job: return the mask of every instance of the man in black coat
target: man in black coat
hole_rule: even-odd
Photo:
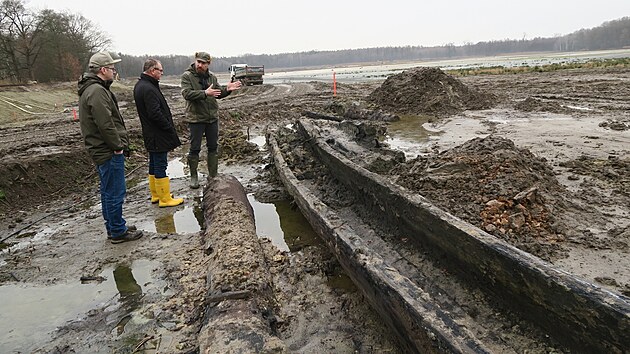
[[[159,81],[163,73],[162,63],[155,59],[146,59],[141,76],[134,88],[134,97],[143,132],[144,145],[149,154],[149,185],[152,203],[159,203],[160,207],[178,206],[184,202],[183,198],[173,198],[170,189],[170,181],[166,174],[167,164],[167,153],[181,144],[174,125],[170,109],[159,87]]]

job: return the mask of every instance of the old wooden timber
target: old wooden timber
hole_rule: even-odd
[[[318,194],[315,182],[307,179],[298,180],[287,163],[275,135],[268,136],[274,162],[280,178],[314,229],[325,241],[346,271],[409,352],[455,352],[459,353],[522,352],[538,345],[563,351],[625,353],[630,347],[630,304],[627,299],[588,283],[506,243],[438,208],[421,196],[399,186],[353,162],[360,158],[359,148],[350,140],[332,138],[309,119],[300,119],[295,125],[303,143],[335,179],[354,195],[361,207],[335,207],[325,204]],[[371,226],[376,223],[386,225],[393,235],[386,235]],[[328,128],[341,123],[327,122]]]

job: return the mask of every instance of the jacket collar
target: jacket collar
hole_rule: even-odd
[[[144,73],[141,73],[140,79],[142,80],[146,80],[152,83],[153,85],[158,86],[159,86],[159,81],[151,76]]]

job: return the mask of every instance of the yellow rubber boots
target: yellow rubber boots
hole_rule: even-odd
[[[155,180],[156,180],[154,175],[149,175],[149,185],[151,196],[151,203],[158,203],[159,199],[159,197],[156,189]]]
[[[168,177],[162,178],[155,178],[155,185],[157,193],[159,200],[159,207],[167,207],[180,205],[184,202],[184,198],[172,198],[170,191],[170,181]]]

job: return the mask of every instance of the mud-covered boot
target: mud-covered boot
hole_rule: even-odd
[[[180,205],[184,202],[183,198],[172,198],[172,195],[170,191],[170,180],[167,176],[163,178],[155,178],[155,184],[156,188],[159,198],[159,207],[168,207]]]
[[[198,175],[197,169],[198,167],[199,157],[197,156],[188,156],[188,161],[190,172],[191,177],[190,186],[191,188],[195,189],[199,188]]]
[[[217,176],[218,168],[218,157],[217,153],[209,153],[207,157],[208,170],[210,178],[211,177],[215,177]]]

